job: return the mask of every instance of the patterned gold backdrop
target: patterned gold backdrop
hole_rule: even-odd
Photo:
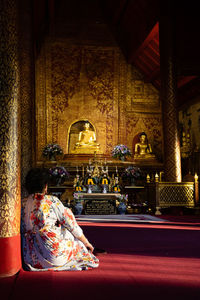
[[[156,153],[161,157],[163,152],[162,145],[163,138],[162,129],[161,109],[158,92],[152,85],[145,83],[141,74],[133,67],[127,64],[122,54],[117,46],[108,47],[76,45],[66,39],[57,39],[48,38],[45,43],[36,62],[36,114],[37,146],[36,148],[37,160],[40,160],[43,147],[48,143],[54,142],[59,143],[64,150],[64,153],[68,154],[68,138],[70,127],[73,123],[79,120],[88,120],[93,124],[96,129],[97,141],[100,145],[100,154],[110,154],[113,146],[119,143],[125,143],[133,150],[133,139],[139,132],[144,131],[148,134],[149,141],[152,143]]]
[[[34,67],[32,45],[31,14],[31,2],[24,0],[20,0],[19,5],[19,34],[20,38],[19,49],[19,54],[20,74],[23,74],[20,77],[20,89],[21,111],[21,183],[22,199],[28,194],[24,186],[25,182],[25,177],[27,173],[32,166],[33,155],[34,149],[34,135],[32,130],[34,122],[34,82]]]

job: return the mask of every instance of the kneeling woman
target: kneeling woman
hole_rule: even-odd
[[[22,242],[23,258],[26,268],[31,271],[60,270],[85,270],[89,268],[94,268],[98,267],[99,263],[98,259],[92,254],[94,248],[84,235],[82,230],[77,223],[71,210],[63,206],[62,202],[56,196],[46,195],[49,175],[47,170],[37,168],[29,171],[26,177],[26,188],[29,194],[27,198],[22,201]]]

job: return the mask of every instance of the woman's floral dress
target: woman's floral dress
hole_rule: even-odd
[[[60,200],[56,197],[48,195],[37,194],[35,195],[31,195],[22,202],[22,243],[24,262],[28,269],[31,271],[60,270],[84,270],[90,268],[94,268],[98,267],[99,263],[98,259],[90,252],[87,249],[82,242],[78,239],[83,233],[82,229],[78,225],[72,212],[69,208],[65,208]]]

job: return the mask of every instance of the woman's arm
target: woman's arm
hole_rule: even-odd
[[[74,215],[71,210],[71,209],[64,207],[60,200],[58,198],[57,201],[56,210],[58,217],[58,223],[65,227],[78,239],[92,252],[93,252],[94,248],[91,244],[87,239],[83,233],[82,229],[80,227],[77,223]]]
[[[92,253],[94,249],[94,247],[92,245],[87,239],[84,234],[80,237],[79,236],[79,240],[84,244],[87,249],[88,247],[88,251],[89,249]]]

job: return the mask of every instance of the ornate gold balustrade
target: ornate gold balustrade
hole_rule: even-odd
[[[156,182],[154,186],[155,192],[154,190],[155,201],[154,205],[156,206],[156,210],[155,214],[157,215],[161,215],[161,213],[160,209],[164,208],[173,207],[182,207],[193,208],[198,204],[199,200],[198,182],[196,181],[194,182],[183,182],[177,183],[173,182]],[[151,186],[151,191],[152,193],[152,188]],[[151,197],[153,194],[151,193]]]

